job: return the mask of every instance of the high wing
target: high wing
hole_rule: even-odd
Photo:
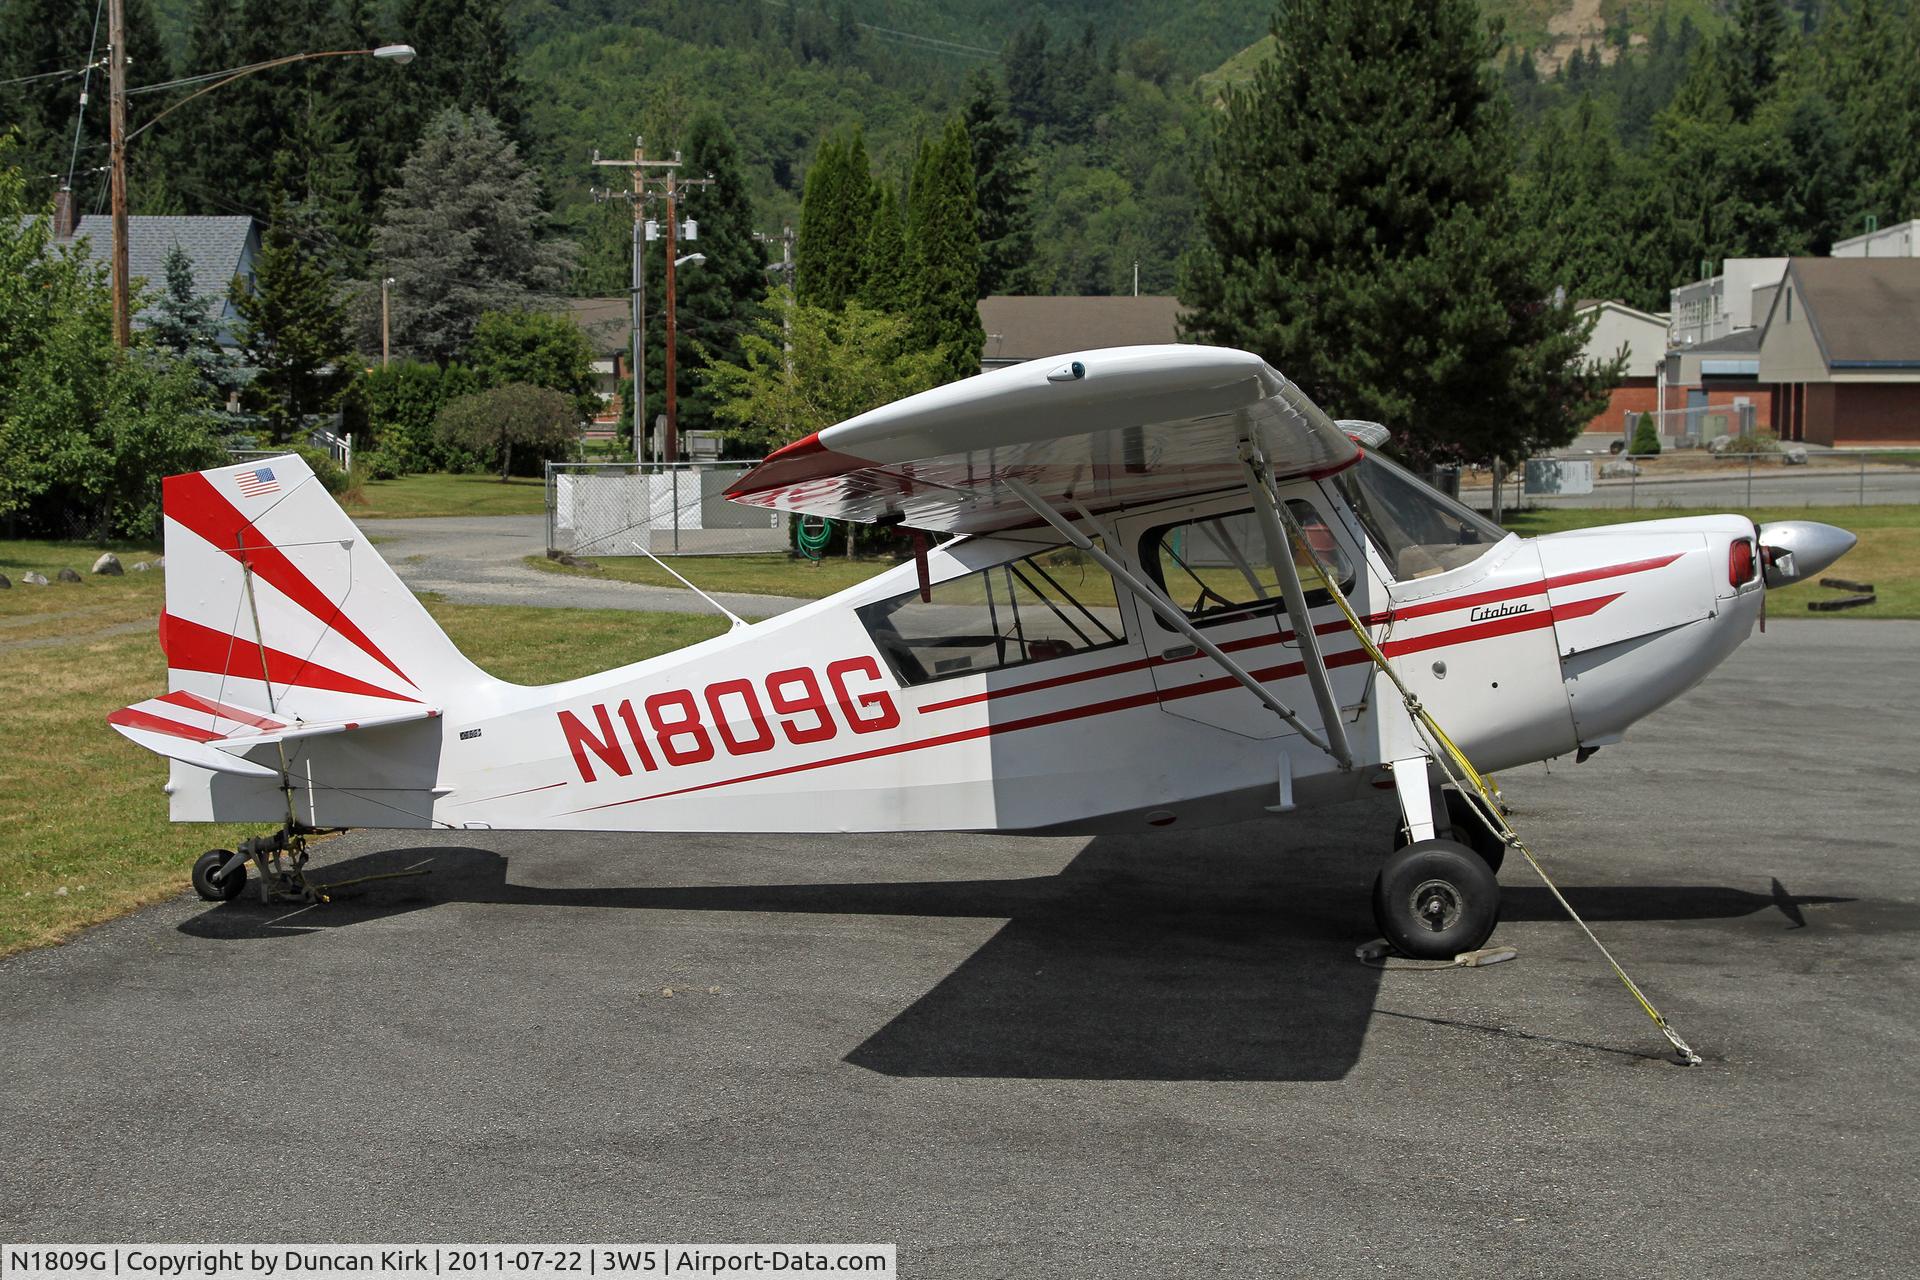
[[[975,533],[1033,524],[1034,510],[1006,484],[1017,479],[1055,505],[1084,504],[1090,511],[1220,491],[1246,483],[1237,452],[1242,435],[1252,435],[1277,478],[1338,470],[1358,458],[1358,448],[1306,395],[1257,355],[1233,349],[1183,344],[1102,349],[1028,362],[948,384],[862,414],[778,450],[728,489],[727,498],[746,504],[849,521],[895,523],[938,532]]]

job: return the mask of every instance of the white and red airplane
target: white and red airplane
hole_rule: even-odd
[[[1373,664],[1326,585],[1334,579],[1404,684],[1482,772],[1599,748],[1706,676],[1752,629],[1767,589],[1817,573],[1854,543],[1848,532],[1802,521],[1758,526],[1741,515],[1650,521],[1526,539],[1510,535],[1367,449],[1386,435],[1373,424],[1335,423],[1256,354],[1183,344],[1102,350],[998,370],[881,407],[784,448],[739,480],[728,496],[760,507],[958,535],[856,588],[675,652],[558,684],[521,686],[491,677],[461,654],[297,457],[169,477],[164,484],[168,693],[108,716],[125,736],[169,758],[172,820],[281,822],[279,832],[201,857],[193,881],[209,900],[236,897],[253,861],[264,894],[305,894],[303,832],[330,827],[664,831],[1111,831],[1230,822],[1391,786],[1401,802],[1403,847],[1388,856],[1373,897],[1382,931],[1408,954],[1444,957],[1482,945],[1497,919],[1500,842],[1466,817],[1398,693]]]

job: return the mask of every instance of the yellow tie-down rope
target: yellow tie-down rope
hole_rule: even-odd
[[[1431,742],[1431,755],[1455,785],[1464,791],[1463,774],[1478,802],[1471,807],[1495,835],[1522,855],[1566,913],[1581,928],[1628,991],[1674,1049],[1682,1065],[1698,1065],[1703,1060],[1682,1039],[1553,883],[1528,845],[1507,822],[1493,788],[1394,671],[1337,584],[1337,575],[1327,570],[1284,504],[1276,503],[1293,543],[1304,551],[1319,572],[1323,586],[1339,606],[1347,622],[1371,661],[1394,685],[1413,720]],[[1300,625],[1312,625],[1309,618]]]

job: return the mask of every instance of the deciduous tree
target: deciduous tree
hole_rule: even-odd
[[[730,438],[752,454],[760,454],[878,406],[928,388],[942,380],[944,365],[939,352],[920,345],[908,316],[871,309],[856,301],[834,309],[798,304],[789,291],[781,290],[745,339],[742,362],[712,361],[702,375],[714,394],[716,412]]]
[[[516,448],[524,463],[571,458],[577,450],[578,418],[573,404],[565,393],[522,383],[512,383],[452,399],[440,412],[436,425],[443,438],[485,457],[498,460],[502,483],[511,476]]]

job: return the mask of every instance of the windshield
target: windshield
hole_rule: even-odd
[[[1368,452],[1358,464],[1340,473],[1333,482],[1354,510],[1398,581],[1421,578],[1471,563],[1508,535],[1500,527],[1422,482],[1393,463]]]

